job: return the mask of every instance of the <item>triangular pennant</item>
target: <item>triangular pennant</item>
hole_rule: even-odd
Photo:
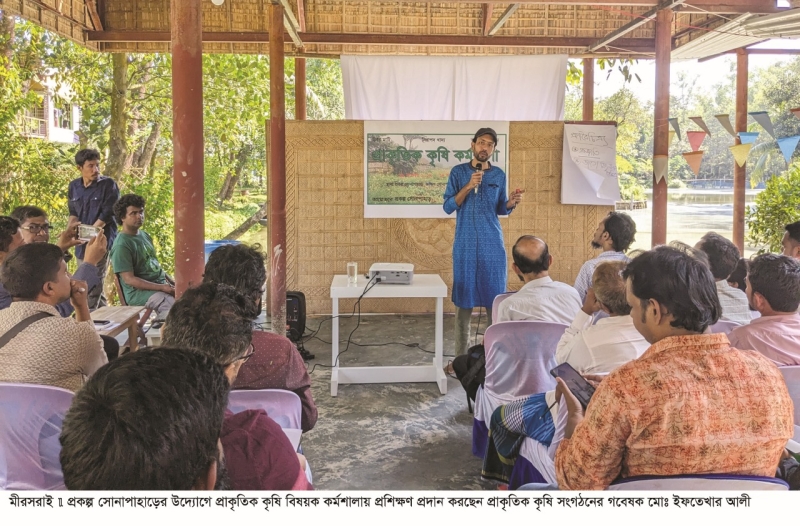
[[[771,137],[775,138],[773,126],[770,117],[766,111],[759,112],[750,112],[749,115],[753,117],[764,129]]]
[[[673,142],[676,135],[676,132],[673,130],[669,130],[669,135],[668,146],[671,146]]]
[[[657,184],[664,178],[667,176],[668,168],[668,159],[669,159],[667,155],[654,155],[653,162],[653,166],[655,179]]]
[[[794,108],[790,110],[796,117],[800,118],[800,107],[798,108]]]
[[[698,151],[703,141],[706,136],[706,132],[702,131],[687,131],[686,134],[689,142],[693,151]]]
[[[687,152],[682,154],[685,159],[696,176],[700,175],[699,174],[700,168],[704,151],[695,151],[691,152]]]
[[[797,146],[798,142],[800,142],[800,135],[796,135],[798,136],[794,136],[778,139],[777,138],[778,145],[782,152],[787,163],[788,164]]]
[[[681,140],[681,136],[680,131],[678,120],[677,118],[669,118],[668,121],[675,131],[679,140]]]
[[[738,132],[739,137],[741,141],[741,143],[745,144],[749,144],[754,143],[759,135],[759,132]]]
[[[736,133],[730,120],[730,116],[727,114],[714,115],[720,123],[728,132],[731,135],[735,138],[736,137]]]
[[[702,117],[690,117],[690,121],[691,119],[696,124],[705,132],[710,136],[712,136],[712,135],[708,127],[704,121]]]
[[[742,167],[746,163],[748,155],[753,145],[752,143],[747,143],[745,144],[741,144],[729,146],[730,151],[731,151],[738,166]]]

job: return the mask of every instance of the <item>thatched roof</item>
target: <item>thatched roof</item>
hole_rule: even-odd
[[[590,52],[590,45],[653,9],[658,0],[553,0],[549,3],[530,1],[517,4],[463,2],[343,0],[284,0],[300,23],[301,49],[287,37],[286,53],[313,56],[336,56],[342,54],[482,55],[493,54],[540,54],[567,53],[573,56],[615,56],[648,57],[654,54],[654,21],[648,21],[605,46]],[[139,52],[169,51],[169,0],[0,0],[0,8],[19,15],[96,50]],[[222,7],[203,0],[204,50],[210,53],[268,53],[269,0],[226,0]],[[673,25],[673,48],[678,47],[711,31],[744,12],[767,13],[778,12],[774,0],[696,0],[677,5]],[[511,5],[512,12],[493,34],[488,34]]]

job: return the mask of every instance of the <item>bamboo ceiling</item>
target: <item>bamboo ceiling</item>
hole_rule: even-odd
[[[568,54],[572,56],[611,56],[648,57],[654,55],[654,21],[646,22],[608,45],[590,52],[587,47],[653,8],[657,0],[554,0],[546,4],[531,0],[523,1],[492,36],[488,33],[512,3],[479,3],[475,0],[446,3],[425,0],[414,2],[359,0],[286,0],[301,24],[300,37],[304,44],[301,50],[287,37],[286,53],[310,56],[337,56],[341,54],[474,55],[509,54]],[[19,15],[86,46],[99,51],[169,52],[169,0],[0,0],[0,8]],[[203,0],[204,50],[209,53],[267,53],[269,0],[226,0],[221,7]],[[673,47],[678,47],[723,24],[743,12],[776,13],[775,0],[694,0],[677,7],[673,27]]]

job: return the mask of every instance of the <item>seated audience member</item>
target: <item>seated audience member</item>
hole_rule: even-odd
[[[21,330],[0,348],[0,382],[42,384],[77,391],[90,376],[107,361],[100,338],[89,315],[87,283],[70,279],[61,249],[55,245],[37,243],[19,247],[7,256],[0,267],[0,281],[13,299],[12,305],[0,311],[0,335],[4,335],[16,328]],[[70,300],[75,310],[75,318],[63,318],[55,307],[66,300]]]
[[[19,222],[14,218],[7,216],[0,216],[0,265],[9,253],[18,247],[24,244]],[[10,306],[12,302],[11,296],[0,284],[0,309],[4,309]]]
[[[158,261],[154,245],[151,238],[145,231],[141,230],[144,220],[145,198],[134,194],[125,194],[114,204],[114,213],[116,220],[122,227],[111,248],[110,259],[114,272],[119,275],[126,303],[135,306],[144,306],[155,311],[157,321],[163,321],[175,301],[174,282],[165,272]]]
[[[736,266],[731,274],[727,279],[728,284],[733,288],[737,288],[743,292],[746,291],[745,279],[748,271],[748,260],[744,258],[740,258],[737,263]]]
[[[186,349],[159,348],[145,349],[125,355],[101,368],[76,395],[64,420],[60,440],[62,446],[60,460],[67,489],[100,491],[123,490],[183,491],[192,490],[228,489],[223,458],[219,441],[229,387],[223,369],[207,356]]]
[[[689,252],[661,245],[631,260],[622,275],[627,281],[627,295],[634,324],[651,346],[641,357],[611,372],[598,386],[585,413],[577,399],[559,378],[557,393],[566,397],[567,415],[564,437],[555,453],[554,476],[560,489],[577,490],[602,490],[619,477],[729,473],[774,477],[788,439],[793,435],[793,405],[778,367],[756,351],[732,349],[725,334],[704,334],[705,330],[719,319],[721,308],[711,271]],[[554,475],[544,466],[539,470],[547,479]]]
[[[620,261],[607,261],[599,264],[595,269],[592,279],[592,286],[588,291],[582,308],[558,343],[556,358],[557,364],[568,363],[582,374],[605,374],[639,357],[650,345],[637,330],[630,315],[631,308],[626,301],[626,285],[620,274],[627,263]],[[491,439],[484,459],[483,477],[507,483],[524,437],[531,437],[550,445],[554,431],[554,423],[558,410],[554,391],[530,396],[499,407],[494,411],[490,423]],[[601,310],[609,315],[592,326],[592,315]]]
[[[588,290],[591,286],[591,281],[595,267],[602,261],[616,260],[627,262],[629,259],[625,254],[635,239],[636,229],[635,223],[631,217],[625,213],[612,211],[600,222],[594,234],[590,244],[593,249],[602,249],[601,253],[596,257],[584,263],[579,271],[575,281],[575,288],[578,292],[582,302],[586,295]]]
[[[800,221],[795,222],[785,226],[785,231],[781,242],[783,249],[783,255],[791,257],[795,259],[800,259]]]
[[[800,365],[800,316],[797,312],[800,301],[800,261],[783,255],[763,254],[752,260],[746,280],[747,286],[747,296],[751,306],[762,315],[748,325],[734,328],[728,336],[731,346],[736,348],[756,350],[780,366]]]
[[[91,298],[94,287],[102,287],[98,265],[106,257],[107,243],[103,231],[85,245],[84,256],[75,273],[70,277],[74,280],[85,282]],[[48,243],[50,239],[50,226],[46,212],[40,208],[33,206],[21,206],[12,211],[11,216],[19,221],[24,244],[39,243]],[[75,231],[67,229],[59,235],[58,241],[54,244],[64,252],[65,261],[69,261],[71,257],[68,252],[71,247],[82,245],[86,242],[78,240]],[[116,358],[119,353],[119,344],[115,338],[101,335],[104,349],[109,360]],[[56,310],[64,317],[70,316],[74,311],[70,299],[56,305]],[[11,298],[0,283],[0,310],[11,304]],[[8,305],[2,300],[8,296]]]
[[[304,362],[295,345],[287,338],[269,331],[254,330],[252,338],[254,354],[241,368],[232,389],[280,389],[292,391],[300,397],[302,405],[302,431],[308,431],[314,427],[318,417],[317,409],[310,389],[311,381]],[[204,280],[228,285],[234,287],[252,303],[253,307],[251,315],[252,319],[257,318],[262,308],[262,297],[266,281],[266,256],[259,245],[248,246],[243,244],[221,246],[211,253],[205,268]]]
[[[497,322],[520,320],[540,321],[569,324],[581,307],[581,300],[576,290],[567,284],[551,280],[548,272],[553,260],[546,243],[538,237],[526,235],[519,238],[512,249],[513,260],[512,269],[525,284],[519,291],[503,300],[498,307]]]
[[[729,285],[727,279],[734,270],[740,257],[740,253],[737,247],[729,240],[714,232],[709,232],[700,239],[694,248],[701,251],[706,255],[711,272],[716,282],[717,291],[722,309],[720,319],[734,322],[743,325],[749,323],[752,318],[749,307],[746,294],[740,290]]]
[[[209,282],[185,292],[172,308],[163,327],[163,345],[194,349],[210,357],[223,367],[230,383],[233,384],[242,365],[253,356],[251,341],[252,325],[248,315],[252,307],[247,299],[230,286]],[[243,411],[235,414],[226,410],[220,437],[233,490],[290,490],[313,489],[307,480],[304,470],[305,458],[295,452],[289,440],[279,426],[262,409]]]

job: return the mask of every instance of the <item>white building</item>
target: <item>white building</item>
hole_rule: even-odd
[[[80,142],[77,133],[80,126],[80,108],[71,102],[72,95],[71,90],[67,87],[56,88],[55,82],[49,78],[38,81],[32,81],[30,89],[42,98],[34,108],[28,109],[22,117],[23,123],[23,135],[28,137],[44,139],[53,142],[73,144]]]

